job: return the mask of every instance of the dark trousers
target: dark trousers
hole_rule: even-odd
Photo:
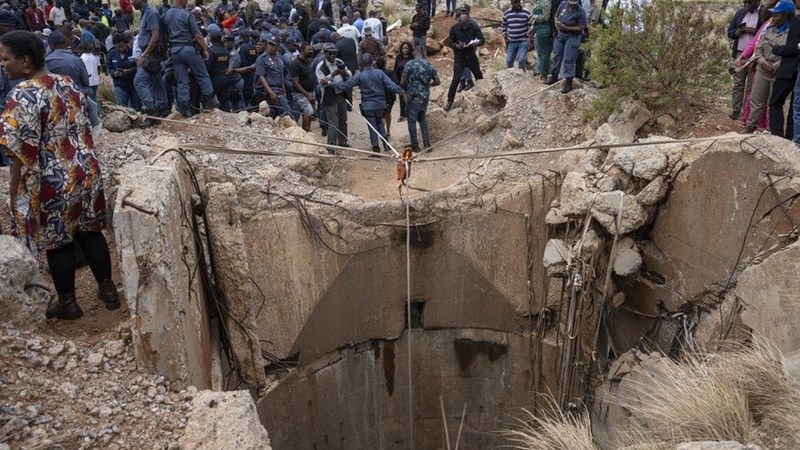
[[[479,80],[483,78],[478,58],[475,51],[470,51],[466,53],[457,50],[454,59],[453,77],[450,84],[447,98],[448,102],[452,102],[454,100],[456,92],[464,70],[468,68],[474,75],[476,80]]]
[[[344,94],[337,94],[335,103],[324,105],[325,116],[328,123],[327,144],[341,146],[345,147],[349,146],[348,141],[347,114],[346,104],[344,98]],[[334,153],[336,149],[328,148],[329,153]]]
[[[100,232],[91,232],[83,231],[77,233],[73,242],[54,250],[46,251],[48,264],[55,288],[58,294],[66,294],[75,290],[75,281],[76,261],[75,242],[79,245],[96,281],[101,282],[111,279],[111,262],[109,249],[104,235]]]
[[[794,103],[792,94],[796,80],[796,73],[794,78],[787,79],[783,78],[774,80],[771,94],[768,105],[768,113],[769,125],[771,134],[792,140],[794,133],[793,120],[792,116]],[[784,106],[787,96],[790,100],[790,106],[784,121]]]
[[[229,86],[230,88],[230,78],[226,75],[222,74],[222,75],[211,76],[211,84],[213,88],[213,92],[217,97],[220,104],[220,108],[224,111],[230,112],[231,110]]]

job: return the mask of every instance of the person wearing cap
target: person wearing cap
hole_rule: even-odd
[[[335,87],[330,83],[337,82],[341,83],[349,79],[352,75],[351,71],[347,68],[342,60],[337,58],[338,50],[334,44],[328,44],[323,49],[323,59],[315,66],[315,73],[318,81],[322,87],[322,94],[320,103],[324,110],[324,119],[328,124],[320,124],[327,126],[327,144],[345,147],[349,146],[348,139],[347,108],[345,89]],[[335,149],[329,148],[328,153],[335,153]]]
[[[90,86],[88,73],[82,60],[71,51],[68,46],[65,35],[59,31],[53,31],[48,38],[48,44],[52,50],[46,57],[45,62],[47,70],[52,73],[67,76],[71,78],[77,89],[83,93],[88,95]]]
[[[161,48],[160,38],[161,26],[161,21],[156,10],[144,0],[133,0],[133,4],[136,10],[141,12],[141,25],[138,31],[138,44],[141,54],[137,60],[138,69],[134,79],[134,84],[137,94],[141,100],[143,110],[146,114],[163,117],[168,114],[168,101],[166,88],[163,78],[163,71],[159,64],[142,64],[147,60],[161,60],[160,55],[166,50]],[[152,119],[148,118],[140,125],[146,128],[157,123]]]
[[[387,106],[386,95],[387,90],[400,95],[405,95],[403,89],[389,78],[383,71],[375,68],[372,54],[366,53],[361,55],[361,71],[346,81],[335,81],[331,82],[325,79],[320,81],[323,86],[330,84],[335,89],[346,91],[358,86],[361,92],[361,101],[360,105],[361,113],[371,126],[368,127],[373,152],[380,153],[379,143],[384,142],[384,148],[388,150],[387,138],[383,120]]]
[[[301,122],[302,127],[306,132],[310,131],[311,122],[314,114],[316,102],[315,93],[318,83],[315,71],[311,65],[314,55],[313,47],[309,43],[304,43],[300,49],[300,55],[291,63],[290,68],[294,90],[293,95],[293,103],[302,115]]]
[[[242,94],[244,103],[248,105],[252,104],[254,88],[255,72],[255,63],[259,53],[252,39],[255,32],[251,32],[243,29],[240,33],[240,40],[238,46],[238,52],[240,59],[240,66],[231,70],[241,75],[243,80]]]
[[[772,52],[774,46],[786,44],[790,22],[796,11],[794,3],[789,0],[780,0],[773,8],[769,10],[772,15],[770,22],[763,31],[755,46],[754,52],[750,59],[757,65],[750,99],[750,110],[745,132],[752,133],[758,128],[759,119],[765,111],[776,72],[780,64],[780,57]]]
[[[287,83],[291,81],[291,76],[279,52],[279,44],[276,36],[262,36],[262,41],[266,38],[266,51],[258,56],[255,64],[256,82],[253,102],[257,104],[266,100],[270,106],[270,116],[274,118],[283,115],[290,114],[291,110],[287,96]]]
[[[779,66],[775,76],[768,105],[768,121],[771,134],[783,137],[790,140],[794,140],[794,107],[795,103],[793,93],[796,84],[798,67],[800,63],[800,24],[800,15],[796,15],[791,19],[785,44],[773,46],[772,53],[781,57]],[[784,108],[787,98],[789,99],[789,107],[784,121]]]
[[[359,45],[359,54],[363,54],[367,53],[373,55],[373,60],[385,55],[384,49],[380,41],[374,36],[373,30],[370,26],[366,26],[365,25],[361,43]]]
[[[427,59],[421,48],[417,47],[413,50],[415,58],[407,63],[403,70],[400,83],[407,93],[406,110],[406,116],[411,147],[416,152],[420,151],[417,138],[416,124],[419,123],[424,148],[430,148],[430,136],[426,116],[430,93],[429,87],[441,84],[437,71]]]
[[[113,35],[113,41],[114,47],[108,52],[107,61],[107,69],[113,81],[117,104],[123,106],[130,107],[137,111],[141,109],[141,103],[134,88],[133,79],[137,69],[135,60],[132,59],[131,46],[132,38],[127,32]]]
[[[549,85],[556,83],[559,78],[559,73],[563,72],[564,82],[561,92],[565,94],[573,90],[573,81],[576,71],[576,62],[583,31],[587,25],[586,15],[578,0],[568,0],[560,5],[555,16],[555,25],[557,32],[554,48],[554,64],[549,78],[545,83]]]
[[[76,244],[81,248],[98,284],[97,298],[110,310],[119,309],[120,302],[112,276],[110,251],[102,231],[106,223],[106,206],[101,169],[93,142],[86,98],[68,77],[49,73],[45,68],[44,45],[32,32],[14,31],[0,36],[0,56],[10,77],[25,79],[10,92],[6,108],[0,116],[0,150],[12,158],[10,193],[12,209],[12,234],[23,241],[34,255],[45,253],[57,297],[49,302],[46,311],[46,318],[73,320],[84,315],[75,297]]]
[[[169,33],[170,58],[177,84],[176,107],[183,117],[189,117],[192,113],[189,106],[190,102],[190,80],[189,71],[191,71],[199,87],[201,100],[205,107],[212,108],[219,106],[219,102],[214,99],[216,90],[212,83],[205,60],[209,59],[209,50],[193,16],[186,8],[187,0],[174,0],[173,6],[167,10],[163,17],[163,21]]]
[[[211,43],[205,63],[207,68],[213,90],[213,96],[216,96],[222,110],[227,111],[231,110],[229,93],[230,79],[228,72],[230,61],[230,55],[222,41],[224,34],[218,30],[210,31],[208,36]]]
[[[501,29],[506,45],[506,64],[507,68],[512,68],[514,64],[515,58],[518,62],[519,68],[525,70],[527,61],[528,32],[531,20],[531,12],[521,7],[521,0],[511,0],[511,8],[505,12],[501,21]]]
[[[457,22],[451,28],[449,34],[450,47],[453,49],[454,55],[453,77],[448,90],[447,101],[443,109],[448,112],[452,107],[456,92],[462,76],[465,69],[469,69],[478,81],[483,77],[476,51],[477,48],[485,43],[485,39],[477,23],[471,20],[467,11],[463,11],[458,17]]]
[[[244,110],[247,106],[244,101],[243,93],[244,81],[241,73],[235,70],[241,68],[241,57],[236,46],[236,37],[229,35],[223,37],[223,44],[229,55],[229,63],[228,68],[225,72],[229,79],[229,97],[231,105],[230,107],[232,111],[237,111]]]

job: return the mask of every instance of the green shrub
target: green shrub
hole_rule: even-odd
[[[595,27],[588,47],[592,53],[588,65],[594,80],[606,87],[591,108],[598,114],[609,114],[611,108],[625,98],[643,101],[652,111],[676,114],[707,101],[725,85],[726,61],[729,56],[724,30],[713,22],[702,10],[701,6],[678,0],[654,0],[652,4],[644,6],[635,5],[627,10],[616,8],[609,10],[610,23],[608,27]]]

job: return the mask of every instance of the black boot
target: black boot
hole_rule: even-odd
[[[566,94],[572,91],[573,89],[573,78],[569,77],[564,80],[564,84],[563,84],[561,92],[562,94]]]
[[[547,85],[551,85],[556,83],[557,81],[558,83],[558,76],[556,75],[551,74],[549,78],[544,82]]]
[[[54,301],[51,299],[46,311],[46,318],[51,319],[53,318],[67,320],[75,320],[80,318],[83,316],[83,312],[76,301],[74,291],[72,292],[58,295],[58,300]]]
[[[208,110],[217,108],[221,105],[217,98],[215,94],[213,94],[213,93],[201,99],[204,108]]]
[[[107,310],[115,310],[121,307],[117,289],[113,281],[111,280],[107,280],[99,283],[97,296],[105,305]]]

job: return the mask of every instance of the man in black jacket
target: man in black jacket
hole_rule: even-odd
[[[477,48],[485,43],[485,39],[477,23],[471,21],[468,13],[463,12],[458,18],[456,23],[451,27],[449,35],[449,45],[453,49],[454,55],[453,77],[448,91],[447,102],[443,108],[446,112],[452,108],[457,88],[464,70],[468,68],[472,71],[476,80],[481,80],[483,77],[478,58],[476,53]]]
[[[759,11],[759,0],[744,0],[744,7],[737,11],[728,27],[727,32],[728,38],[732,40],[732,56],[734,60],[740,55],[754,37],[761,23]],[[734,120],[738,119],[742,111],[743,101],[750,89],[752,81],[748,79],[749,70],[740,70],[738,71],[732,71],[733,80],[732,103],[731,101],[732,111],[729,117]]]
[[[800,42],[800,16],[795,16],[791,21],[786,44],[773,47],[773,54],[781,56],[780,64],[775,76],[768,105],[768,112],[770,132],[774,135],[783,137],[792,140],[794,136],[793,112],[795,103],[792,94],[796,83],[798,66],[800,62],[800,51],[797,46]],[[788,96],[790,100],[790,107],[787,114],[784,128],[783,108]]]
[[[422,4],[418,3],[410,26],[412,30],[413,40],[413,48],[422,48],[423,57],[427,57],[426,42],[426,37],[427,33],[430,28],[430,18],[426,13]]]

